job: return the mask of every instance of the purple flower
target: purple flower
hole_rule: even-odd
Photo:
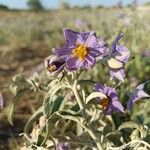
[[[150,50],[146,49],[147,50],[143,50],[141,53],[141,56],[144,57],[150,57]]]
[[[101,56],[104,52],[105,48],[105,44],[103,40],[99,40],[94,32],[80,32],[82,33],[75,32],[69,29],[64,29],[64,34],[66,41],[66,42],[65,46],[59,48],[55,48],[54,51],[54,52],[57,56],[62,58],[65,60],[67,69],[70,70],[76,70],[82,68],[90,68],[94,66],[96,62],[96,57]]]
[[[59,57],[55,55],[52,55],[48,57],[45,59],[45,64],[48,74],[50,74],[52,76],[56,76],[57,75],[64,69],[65,65],[65,61],[61,58],[59,58]]]
[[[3,106],[4,103],[2,94],[0,92],[0,107],[2,110]]]
[[[148,96],[148,94],[144,92],[144,87],[147,82],[146,82],[144,83],[143,83],[137,86],[133,92],[132,93],[127,104],[127,109],[130,111],[133,106],[134,103],[139,101],[140,100],[144,98],[149,98],[150,96],[149,94]]]
[[[79,19],[76,19],[75,23],[78,28],[80,28],[84,26],[84,21],[82,19],[78,18]]]
[[[117,78],[119,80],[123,82],[124,82],[125,72],[124,65],[125,67],[125,65],[128,61],[130,56],[130,52],[129,51],[126,47],[118,45],[118,42],[122,37],[121,33],[120,35],[118,35],[112,45],[111,52],[110,56],[111,58],[107,60],[108,65],[110,69],[110,70],[111,79]]]
[[[69,150],[68,143],[58,143],[56,147],[56,150]]]
[[[112,113],[113,112],[124,112],[124,109],[122,105],[119,101],[117,93],[114,88],[108,87],[105,85],[99,84],[101,83],[96,83],[95,86],[95,91],[103,93],[106,97],[100,97],[99,96],[98,101],[102,106],[103,111],[104,109],[104,114],[108,115]]]

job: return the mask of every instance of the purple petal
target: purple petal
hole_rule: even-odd
[[[141,90],[143,90],[145,85],[150,81],[147,81],[137,86],[136,89]]]
[[[105,86],[100,83],[96,83],[94,86],[95,91],[100,92],[106,94],[102,91],[104,91]]]
[[[79,34],[78,43],[82,45],[86,45],[87,47],[86,42],[89,37],[90,35],[91,37],[91,32],[82,32]]]
[[[113,100],[112,103],[112,108],[115,112],[116,111],[124,112],[124,109],[121,103],[117,100]]]
[[[148,94],[141,90],[140,89],[137,93],[137,97],[140,99],[141,98],[146,98],[150,97]]]
[[[4,104],[3,97],[1,93],[0,94],[0,108],[2,109]]]
[[[146,83],[143,83],[137,86],[133,92],[132,93],[127,104],[127,109],[130,111],[133,106],[134,103],[140,99],[147,98],[149,98],[150,96],[150,95],[148,95],[145,91],[144,93],[144,89],[143,91],[145,84],[148,82],[144,82]]]
[[[69,150],[69,148],[68,143],[58,143],[56,147],[56,150]]]
[[[112,100],[112,104],[111,102],[108,107],[104,110],[104,114],[107,115],[109,115],[114,112],[124,112],[124,109],[122,105],[119,101],[114,100],[113,102]]]
[[[100,49],[100,50],[92,48],[88,48],[89,52],[88,50],[89,55],[90,55],[95,58],[96,57],[100,56],[103,52],[103,48]]]
[[[84,63],[83,61],[83,64],[87,69],[93,67],[96,63],[96,61],[92,56],[88,55],[85,57]]]
[[[63,30],[64,32],[64,36],[65,38],[67,43],[70,43],[74,45],[75,44],[77,44],[78,36],[79,38],[79,33],[77,32],[75,32],[69,29],[65,29]]]
[[[129,59],[130,55],[130,53],[128,49],[126,47],[117,45],[116,46],[115,50],[112,54],[112,56],[116,58],[118,60],[122,62],[127,63]]]
[[[75,48],[70,46],[65,45],[65,46],[57,48],[54,49],[54,54],[58,56],[59,57],[65,58],[69,56],[67,55],[71,55],[72,54],[72,50]]]
[[[67,69],[70,70],[74,70],[78,69],[83,65],[83,61],[81,61],[77,58],[73,57],[69,57],[68,59],[67,57],[66,66],[67,64]]]
[[[124,80],[125,74],[124,69],[115,69],[117,70],[113,69],[110,69],[110,71],[111,79],[116,78],[121,81],[124,82]]]

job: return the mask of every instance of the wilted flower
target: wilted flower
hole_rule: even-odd
[[[98,98],[98,102],[102,105],[102,109],[104,110],[104,114],[108,115],[112,113],[113,112],[124,112],[124,109],[122,105],[119,101],[117,93],[114,88],[108,87],[105,85],[99,84],[101,83],[96,83],[95,86],[95,91],[99,92],[105,95],[103,96]]]
[[[3,102],[4,104],[3,100],[3,97],[1,93],[0,94],[0,107],[2,110],[3,107]]]
[[[111,53],[110,56],[111,58],[107,60],[108,65],[110,69],[110,74],[112,79],[115,78],[116,78],[121,81],[124,82],[125,73],[124,68],[125,65],[128,61],[130,56],[130,52],[129,51],[126,47],[118,45],[118,41],[122,38],[122,36],[120,33],[116,38],[112,45]]]
[[[65,65],[65,61],[61,58],[55,55],[52,55],[48,57],[45,59],[45,64],[48,74],[50,74],[52,76],[56,76],[57,75],[64,69]]]
[[[103,54],[104,53],[105,45],[104,41],[97,38],[96,33],[90,32],[80,32],[82,33],[75,32],[69,29],[64,29],[64,34],[66,41],[66,42],[65,46],[59,48],[55,48],[55,50],[54,51],[57,56],[62,58],[65,60],[67,69],[70,70],[76,70],[82,68],[90,68],[94,66],[96,62],[96,60],[95,58]]]
[[[149,94],[148,96],[148,94],[144,92],[144,87],[147,82],[143,83],[137,86],[134,91],[133,91],[127,104],[127,106],[128,110],[132,110],[130,109],[132,108],[134,103],[142,99],[143,98],[149,98],[150,96]]]
[[[56,147],[56,150],[69,150],[68,143],[58,143]]]

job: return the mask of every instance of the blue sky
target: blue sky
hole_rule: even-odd
[[[69,5],[75,6],[73,5],[78,5],[83,6],[89,4],[90,4],[91,1],[94,1],[92,2],[96,4],[94,5],[99,4],[101,4],[105,6],[109,6],[114,5],[120,0],[65,0],[71,4]],[[2,4],[6,5],[11,8],[27,8],[27,4],[26,6],[27,0],[0,0],[0,4]],[[57,8],[59,5],[60,0],[41,0],[41,1],[46,8]],[[123,4],[128,4],[132,2],[132,0],[122,0]],[[138,0],[139,3],[142,4],[146,2],[149,2],[150,0]]]

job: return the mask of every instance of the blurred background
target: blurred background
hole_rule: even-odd
[[[99,36],[106,40],[110,44],[118,33],[123,32],[124,36],[122,43],[132,51],[132,54],[137,56],[135,60],[129,64],[127,68],[128,72],[129,82],[132,81],[136,84],[140,81],[150,80],[150,12],[150,0],[124,0],[120,1],[116,0],[40,0],[0,0],[0,99],[3,99],[4,103],[4,107],[0,111],[0,150],[18,149],[22,142],[22,138],[19,138],[19,133],[23,132],[23,128],[25,123],[30,116],[30,115],[39,104],[37,101],[30,101],[31,97],[24,98],[24,99],[19,105],[14,120],[14,126],[10,125],[7,120],[7,107],[13,99],[13,96],[9,89],[13,76],[17,74],[23,74],[30,76],[36,72],[39,74],[44,71],[45,73],[44,62],[45,58],[49,56],[52,48],[64,45],[63,28],[70,28],[76,31],[87,31],[91,30],[97,32]],[[32,108],[28,106],[34,106]]]

